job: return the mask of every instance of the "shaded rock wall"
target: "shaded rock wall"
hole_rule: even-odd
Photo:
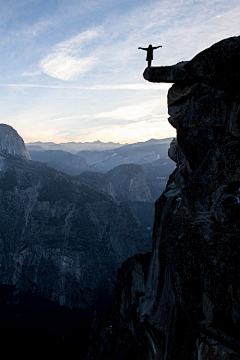
[[[139,306],[136,312],[138,325],[142,326],[148,345],[144,360],[211,360],[216,359],[227,360],[240,359],[240,216],[240,136],[239,127],[240,115],[239,61],[240,53],[240,37],[234,37],[220,42],[205,50],[189,62],[181,64],[181,71],[167,67],[146,69],[144,75],[149,81],[170,82],[174,83],[168,94],[169,122],[177,129],[177,138],[170,144],[169,155],[176,163],[176,168],[170,176],[165,190],[155,204],[155,217],[152,253],[144,295],[140,298]],[[184,72],[182,79],[180,71]],[[122,319],[126,327],[127,322]]]
[[[137,322],[137,309],[139,305],[140,297],[144,294],[151,255],[149,252],[145,254],[136,255],[126,261],[118,271],[117,282],[115,293],[115,301],[113,309],[108,314],[100,313],[96,313],[90,338],[91,344],[86,360],[101,360],[105,359],[112,360],[128,359],[145,360],[148,349],[148,341],[145,336],[145,332],[142,326]]]
[[[236,45],[240,51],[240,37],[223,41],[206,50],[184,66],[188,71],[193,64],[195,71],[190,82],[176,82],[168,92],[169,121],[177,130],[177,138],[170,148],[169,154],[176,163],[176,169],[170,177],[165,190],[156,203],[153,251],[145,297],[139,310],[140,322],[148,323],[162,333],[152,349],[152,359],[232,359],[239,358],[240,350],[239,336],[240,332],[240,302],[239,289],[240,279],[239,252],[240,220],[240,146],[239,119],[240,97],[233,85],[238,75],[238,63],[232,66],[236,58]],[[231,47],[233,43],[235,47],[231,57]],[[213,65],[224,59],[220,66]],[[221,58],[214,56],[216,50]]]

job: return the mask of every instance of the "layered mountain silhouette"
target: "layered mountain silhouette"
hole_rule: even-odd
[[[29,151],[33,160],[44,162],[49,166],[71,175],[75,175],[78,179],[94,188],[105,192],[117,202],[125,202],[131,210],[140,227],[142,234],[145,238],[151,239],[153,223],[154,209],[154,201],[157,199],[164,189],[169,175],[175,166],[174,162],[167,156],[169,147],[170,139],[166,139],[158,140],[152,139],[148,141],[137,143],[103,151],[91,150],[80,151],[77,155],[61,150]],[[49,142],[44,145],[49,147]],[[97,144],[93,143],[94,147]],[[59,146],[55,143],[54,146]]]
[[[89,186],[77,179],[49,167],[44,163],[32,161],[21,138],[14,129],[7,125],[1,124],[0,129],[0,282],[1,297],[3,304],[0,310],[0,318],[3,317],[1,310],[10,318],[8,333],[6,326],[7,321],[2,321],[1,334],[5,331],[4,337],[7,343],[22,338],[18,333],[18,326],[22,325],[25,336],[29,337],[36,328],[42,335],[50,327],[54,338],[58,331],[52,328],[55,320],[51,323],[46,314],[53,313],[63,306],[78,314],[84,311],[86,324],[80,324],[78,332],[84,328],[86,333],[92,317],[87,318],[88,311],[104,308],[112,301],[117,271],[123,261],[137,252],[145,252],[151,245],[143,237],[138,224],[129,208],[123,203],[118,203],[106,193]],[[64,314],[62,319],[67,329],[70,325]],[[37,324],[32,324],[32,316],[37,316],[38,320]],[[23,323],[19,322],[19,316],[25,319]],[[45,319],[40,327],[39,318]],[[38,344],[37,335],[33,342]],[[60,346],[65,346],[61,339]],[[75,338],[73,333],[70,338]]]
[[[81,150],[74,154],[71,154],[71,150],[66,150],[62,144],[46,143],[40,143],[42,146],[28,145],[29,152],[33,160],[45,162],[50,166],[58,169],[65,166],[65,172],[75,176],[78,170],[78,174],[86,170],[105,173],[117,166],[124,164],[128,164],[132,163],[141,165],[154,162],[165,158],[165,162],[172,163],[167,156],[169,145],[172,139],[166,139],[158,140],[152,139],[148,141],[136,143],[128,145],[120,146],[116,144],[108,143],[108,147],[113,146],[108,150]],[[82,147],[88,149],[90,144],[82,145]],[[84,161],[83,158],[87,164],[84,165]],[[80,158],[79,160],[76,156]]]

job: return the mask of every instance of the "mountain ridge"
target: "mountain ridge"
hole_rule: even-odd
[[[79,151],[84,149],[87,150],[100,150],[98,151],[117,148],[126,145],[124,144],[117,143],[111,142],[102,142],[98,140],[97,141],[89,142],[70,142],[62,143],[46,142],[42,142],[40,141],[27,143],[26,145],[29,150],[41,151],[48,150],[60,150],[67,151],[71,153],[75,154]]]

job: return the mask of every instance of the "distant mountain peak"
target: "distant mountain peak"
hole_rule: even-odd
[[[0,124],[0,151],[9,153],[15,155],[19,155],[24,157],[30,160],[31,159],[27,149],[23,140],[14,128],[9,125],[4,124]]]

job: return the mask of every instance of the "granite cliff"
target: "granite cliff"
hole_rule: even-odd
[[[19,135],[16,130],[11,127],[11,126],[4,124],[0,124],[0,152],[3,152],[15,155],[19,155],[28,159],[30,159],[30,156],[23,140]]]
[[[219,42],[195,56],[191,61],[167,67],[150,67],[145,70],[144,79],[153,82],[167,82],[174,83],[168,94],[169,123],[177,129],[177,136],[170,145],[169,155],[176,163],[176,168],[170,176],[164,191],[155,204],[155,215],[152,253],[150,261],[148,255],[141,255],[141,260],[135,256],[124,264],[119,274],[115,302],[115,310],[107,317],[108,323],[95,320],[92,335],[92,344],[97,344],[101,338],[101,347],[92,345],[87,359],[112,360],[134,359],[143,360],[240,360],[240,216],[240,50],[240,37],[233,37]],[[113,344],[118,351],[113,350]]]

